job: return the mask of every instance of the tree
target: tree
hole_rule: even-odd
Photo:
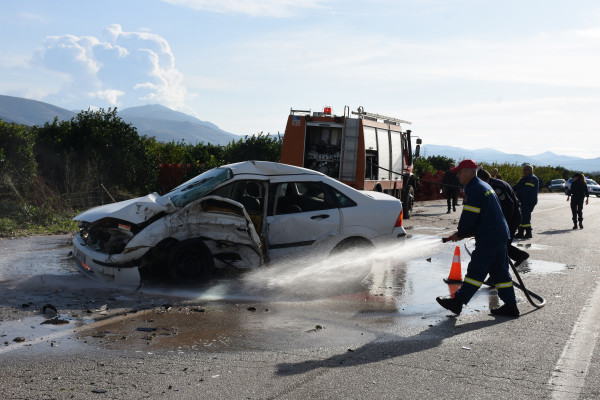
[[[37,167],[33,151],[35,137],[30,128],[24,126],[13,124],[7,124],[0,119],[0,196],[6,196],[15,197],[21,199],[28,196],[31,192],[36,174]]]
[[[133,193],[140,194],[155,186],[157,171],[156,159],[152,157],[148,147],[152,145],[152,140],[140,137],[135,127],[123,121],[117,114],[117,108],[94,111],[90,109],[81,112],[69,121],[57,122],[56,118],[52,124],[47,123],[42,127],[37,127],[37,141],[35,151],[41,169],[41,173],[57,187],[61,193],[78,188],[102,185],[126,188]]]

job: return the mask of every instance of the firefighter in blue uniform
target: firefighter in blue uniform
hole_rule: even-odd
[[[537,177],[533,173],[533,167],[529,164],[525,164],[523,167],[523,176],[513,188],[518,197],[521,202],[522,218],[518,231],[514,238],[532,238],[531,214],[538,201],[539,181]]]
[[[475,249],[472,253],[463,284],[453,297],[440,297],[436,299],[440,305],[458,315],[481,286],[488,273],[498,291],[498,295],[504,303],[501,307],[490,310],[492,314],[513,317],[519,317],[512,279],[510,275],[507,251],[507,243],[510,238],[509,230],[498,199],[496,193],[488,184],[477,178],[477,164],[472,160],[463,160],[451,171],[457,174],[460,183],[464,185],[465,199],[457,231],[447,239],[451,241],[457,241],[474,236],[476,244]]]

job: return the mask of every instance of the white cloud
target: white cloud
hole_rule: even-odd
[[[112,105],[116,105],[118,101],[118,97],[123,96],[125,93],[119,90],[106,90],[102,91],[97,91],[93,93],[90,94],[90,97],[105,100],[110,104]]]
[[[303,9],[319,9],[324,7],[324,4],[331,2],[331,0],[163,0],[163,1],[174,5],[198,10],[221,13],[236,13],[259,17],[289,17],[293,15],[295,11]]]
[[[65,77],[59,91],[43,100],[65,105],[71,99],[91,97],[99,100],[99,107],[123,105],[129,106],[154,102],[176,109],[184,108],[187,92],[182,83],[183,79],[182,75],[175,66],[175,58],[167,41],[158,35],[145,32],[124,32],[120,25],[114,24],[105,28],[100,39],[90,36],[79,37],[72,35],[46,37],[43,48],[35,54],[34,62],[49,70],[61,72]],[[73,106],[80,106],[74,102]]]

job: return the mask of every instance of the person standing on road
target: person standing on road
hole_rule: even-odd
[[[455,173],[451,172],[452,168],[454,168],[456,164],[451,164],[450,169],[444,173],[442,181],[444,190],[446,194],[447,200],[447,205],[448,209],[447,213],[451,213],[451,207],[455,213],[456,211],[456,206],[458,199],[458,195],[460,188],[460,183]]]
[[[515,266],[517,266],[530,257],[528,253],[515,247],[512,243],[515,234],[521,222],[521,206],[519,201],[511,186],[506,182],[500,179],[496,179],[490,176],[489,172],[483,169],[479,169],[476,176],[490,185],[494,190],[499,200],[503,214],[507,223],[509,230],[510,238],[507,243],[507,250],[509,258],[515,261]]]
[[[533,167],[529,164],[525,164],[523,167],[523,176],[513,188],[521,202],[522,210],[522,219],[517,233],[513,238],[532,238],[531,214],[538,201],[539,184],[539,180],[533,173]]]
[[[457,231],[446,240],[453,241],[458,241],[468,237],[474,236],[476,245],[467,268],[467,272],[462,285],[453,297],[437,297],[436,301],[443,307],[458,315],[462,312],[463,305],[467,304],[480,287],[488,274],[498,290],[498,295],[504,303],[501,307],[490,310],[492,314],[517,318],[520,314],[517,306],[512,279],[509,272],[507,249],[507,243],[510,238],[509,229],[503,214],[497,195],[491,187],[476,176],[477,170],[477,164],[472,160],[467,159],[462,161],[451,171],[457,174],[460,183],[464,185],[465,201],[459,222]]]
[[[584,176],[580,173],[576,173],[572,176],[573,180],[570,188],[568,192],[567,201],[571,200],[570,206],[572,211],[573,229],[577,229],[577,221],[579,221],[579,228],[583,230],[583,212],[584,196],[585,198],[585,204],[589,205],[589,191]]]
[[[498,169],[499,168],[494,168],[493,173],[491,175],[492,178],[502,180],[502,176],[499,174]]]

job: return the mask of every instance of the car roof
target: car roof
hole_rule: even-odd
[[[266,161],[245,161],[221,166],[231,169],[234,175],[240,175],[244,174],[268,176],[287,175],[297,175],[295,174],[323,176],[322,173],[304,168],[281,163]]]

